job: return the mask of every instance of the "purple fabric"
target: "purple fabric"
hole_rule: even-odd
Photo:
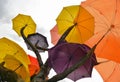
[[[48,45],[47,38],[41,34],[37,33],[33,34],[28,35],[27,39],[35,46],[36,42],[37,44],[37,46],[40,47],[44,48],[48,48]],[[26,43],[29,50],[32,50],[32,48]],[[44,50],[42,50],[38,49],[39,52],[44,52]]]
[[[61,43],[52,48],[48,51],[49,57],[48,56],[49,66],[54,69],[56,73],[60,73],[67,69],[78,62],[79,60],[83,58],[90,49],[89,47],[83,44],[70,43],[65,42]],[[70,74],[69,74],[67,78],[71,79],[71,80],[75,81],[84,77],[90,77],[92,72],[93,66],[97,64],[96,58],[94,54],[92,54],[90,58],[80,67],[74,71]]]

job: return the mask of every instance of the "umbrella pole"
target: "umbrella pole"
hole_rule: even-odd
[[[38,62],[40,67],[43,66],[43,63],[40,55],[37,49],[33,46],[31,42],[29,41],[28,40],[25,36],[23,30],[24,32],[24,30],[27,25],[26,25],[21,29],[20,33],[21,32],[22,37],[25,41],[27,43],[30,45],[37,57]]]
[[[26,25],[20,30],[22,31],[20,31],[22,36],[26,43],[28,43],[31,47],[35,54],[36,54],[39,65],[39,66],[41,69],[38,74],[34,77],[35,79],[40,78],[38,79],[42,78],[44,81],[46,77],[46,71],[48,72],[50,70],[47,70],[48,68],[49,67],[45,65],[48,65],[45,63],[44,65],[43,62],[39,53],[35,46],[33,46],[31,42],[26,38],[23,32],[25,28],[27,25]],[[47,68],[46,68],[46,67],[47,67]]]
[[[109,28],[107,31],[101,38],[95,45],[98,45],[103,39],[112,28]]]
[[[76,22],[75,24],[69,27],[60,38],[58,42],[57,43],[57,44],[62,41],[64,41],[67,36],[69,33],[73,28],[74,27],[78,24]]]

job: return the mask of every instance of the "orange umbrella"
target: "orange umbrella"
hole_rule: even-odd
[[[29,70],[30,72],[30,76],[34,76],[33,75],[38,73],[40,69],[37,59],[37,58],[34,57],[30,55],[28,55],[29,58],[31,63],[28,65]]]
[[[104,36],[103,40],[100,42],[96,48],[95,53],[98,57],[107,59],[118,62],[120,63],[120,36],[119,32],[120,34],[120,14],[119,16],[120,12],[120,1],[116,0],[88,0],[80,4],[86,9],[94,16],[95,20],[95,29],[94,36],[87,41],[86,44],[90,46],[91,47],[95,45],[99,40],[100,38]]]
[[[108,61],[95,66],[96,69],[100,74],[104,81],[105,82],[120,82],[120,77],[119,79],[120,73],[120,64],[113,61],[112,61],[105,59],[99,58],[98,60],[102,62],[103,61]]]
[[[58,41],[59,40],[61,35],[59,34],[58,33],[58,26],[56,25],[50,30],[51,38],[51,43],[53,43],[55,45]]]

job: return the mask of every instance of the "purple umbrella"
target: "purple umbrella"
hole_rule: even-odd
[[[32,34],[28,35],[27,39],[33,44],[31,45],[33,45],[37,48],[39,52],[43,52],[45,51],[43,50],[48,48],[48,45],[47,38],[41,34],[37,33]],[[32,48],[26,43],[29,50],[32,50]],[[44,49],[40,49],[40,47],[42,48]]]
[[[56,73],[61,73],[65,70],[69,68],[78,62],[80,62],[78,61],[83,59],[81,58],[84,58],[89,50],[92,50],[89,47],[84,44],[70,43],[64,42],[62,42],[58,44],[54,47],[49,50],[48,49],[49,59],[48,57],[49,65],[52,66],[50,67],[54,69]],[[84,77],[90,77],[91,75],[91,71],[92,73],[93,66],[97,64],[97,62],[96,58],[94,54],[92,54],[88,60],[81,66],[77,69],[68,75],[67,78],[71,79],[71,80],[75,81]]]

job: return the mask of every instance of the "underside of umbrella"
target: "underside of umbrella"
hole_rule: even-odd
[[[57,72],[55,73],[60,73],[69,68],[75,64],[81,59],[82,61],[82,59],[87,53],[90,49],[90,48],[85,45],[81,44],[68,43],[64,42],[62,44],[62,42],[60,43],[59,44],[52,48],[48,51],[49,55],[49,59],[50,63],[48,64]],[[91,75],[92,69],[95,64],[97,64],[97,62],[94,53],[83,65],[68,75],[67,78],[69,78],[74,81],[75,81],[81,78],[86,77],[90,77]]]

